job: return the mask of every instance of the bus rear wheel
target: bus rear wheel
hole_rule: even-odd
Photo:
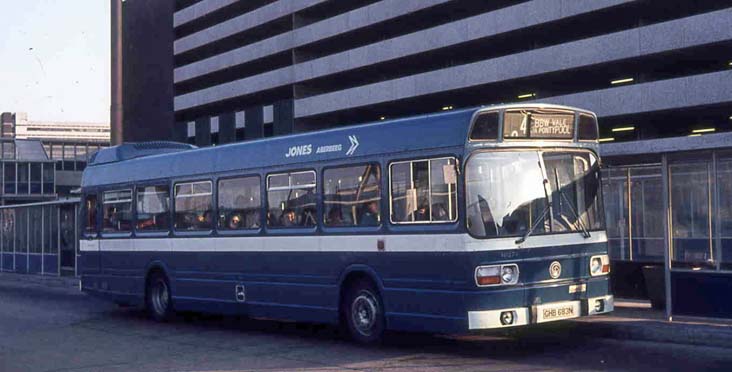
[[[159,322],[165,322],[170,320],[173,312],[170,287],[166,276],[159,272],[151,273],[150,279],[147,281],[146,296],[146,304],[147,310],[151,318]]]
[[[369,281],[364,280],[360,280],[351,286],[347,293],[346,299],[343,304],[344,308],[344,320],[352,339],[359,343],[366,344],[373,344],[381,341],[385,328],[383,304],[379,293],[373,284]]]

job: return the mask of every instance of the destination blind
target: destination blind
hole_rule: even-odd
[[[574,134],[574,113],[563,111],[537,111],[518,110],[514,111],[506,111],[504,118],[504,138],[553,139],[572,139]]]

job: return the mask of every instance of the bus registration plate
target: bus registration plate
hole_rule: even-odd
[[[569,302],[552,303],[548,304],[535,306],[535,310],[534,313],[536,317],[536,322],[539,323],[552,321],[566,319],[575,318],[580,316],[580,301],[571,301]]]

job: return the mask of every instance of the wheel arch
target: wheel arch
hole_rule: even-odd
[[[346,268],[340,275],[338,283],[338,291],[337,302],[339,313],[341,312],[342,302],[349,285],[359,279],[364,278],[374,283],[378,291],[385,309],[387,308],[387,302],[384,293],[384,287],[382,279],[374,269],[367,265],[359,264],[355,264]]]
[[[167,265],[163,261],[155,260],[148,263],[144,271],[143,290],[142,292],[145,299],[147,297],[148,283],[152,274],[156,272],[159,272],[167,278],[170,289],[174,294],[175,288],[175,282],[170,274],[171,272]]]

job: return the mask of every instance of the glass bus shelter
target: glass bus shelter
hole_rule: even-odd
[[[637,143],[629,145],[616,144],[604,156],[603,189],[610,254],[614,263],[613,286],[617,297],[649,297],[655,307],[665,307],[669,318],[674,315],[732,318],[732,205],[732,146],[732,137],[729,133],[711,136],[679,139],[655,140],[654,147]],[[630,148],[648,151],[645,153],[631,153]]]
[[[20,273],[48,275],[77,275],[78,246],[77,221],[79,198],[56,201],[6,206],[0,206],[0,264],[0,271]]]

